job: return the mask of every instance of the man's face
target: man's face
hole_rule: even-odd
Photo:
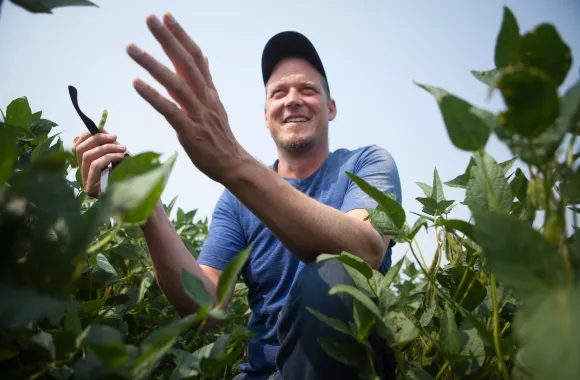
[[[288,58],[281,61],[275,68],[271,75],[266,87],[265,122],[278,148],[288,153],[293,154],[307,152],[319,144],[326,144],[328,139],[328,122],[334,119],[336,112],[336,108],[334,100],[329,99],[323,85],[321,74],[305,60],[300,58]]]

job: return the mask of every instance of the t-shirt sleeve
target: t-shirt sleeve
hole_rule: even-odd
[[[209,266],[219,270],[223,270],[231,259],[244,249],[246,248],[246,242],[245,235],[240,222],[238,202],[236,198],[228,191],[224,190],[217,203],[212,214],[212,218],[209,229],[207,238],[202,247],[197,261],[200,264]]]
[[[402,194],[400,180],[398,170],[395,161],[388,151],[376,145],[372,145],[364,150],[358,158],[353,169],[353,173],[386,194],[394,194],[398,202],[402,204]],[[340,210],[346,213],[354,209],[367,208],[375,208],[378,203],[360,189],[358,185],[349,179],[349,184]]]
[[[372,145],[364,150],[358,158],[353,169],[353,173],[386,194],[394,194],[398,202],[402,204],[402,194],[400,180],[398,170],[395,161],[388,151],[376,145]],[[373,208],[377,207],[377,202],[360,189],[358,185],[349,179],[349,184],[340,210],[346,213],[354,209]],[[390,269],[391,263],[392,247],[396,244],[392,239],[378,271],[384,274]]]

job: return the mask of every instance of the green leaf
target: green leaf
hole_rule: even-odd
[[[323,322],[338,331],[344,334],[355,337],[352,331],[346,323],[341,320],[329,317],[325,315],[310,307],[306,307],[306,309]]]
[[[445,227],[458,231],[462,233],[469,238],[476,241],[474,232],[473,225],[463,220],[443,219],[439,218],[436,225],[446,226]]]
[[[456,266],[451,268],[449,272],[456,287],[458,287],[453,291],[457,293],[456,301],[461,302],[461,305],[467,310],[472,311],[486,299],[487,294],[487,290],[478,279],[478,275],[471,269],[466,266]],[[463,279],[463,284],[459,287],[462,281]]]
[[[408,379],[413,380],[431,380],[435,379],[435,378],[421,367],[417,366],[412,366],[412,369],[410,369],[407,375],[408,375]]]
[[[471,169],[475,164],[475,160],[471,157],[468,165],[464,174],[458,176],[452,180],[447,182],[445,182],[445,185],[452,187],[465,189],[467,185],[468,181],[470,177]]]
[[[509,65],[513,65],[521,62],[521,55],[522,45],[520,36],[518,23],[510,9],[508,7],[504,7],[502,26],[496,41],[495,52],[495,64],[498,69]]]
[[[369,217],[374,228],[384,236],[389,236],[394,240],[398,242],[404,242],[402,231],[398,229],[387,213],[379,210],[368,208],[367,211],[369,213]]]
[[[479,80],[485,84],[486,84],[491,87],[494,82],[500,71],[497,69],[491,69],[493,70],[482,71],[478,71],[472,70],[471,73]]]
[[[32,114],[33,121],[34,120],[40,119],[42,115],[42,111],[38,111],[38,112]]]
[[[480,337],[477,330],[469,321],[464,321],[459,328],[460,349],[459,356],[463,359],[459,362],[452,363],[453,372],[462,376],[473,374],[482,367],[486,356],[484,343]],[[465,358],[472,358],[469,361]]]
[[[514,177],[510,185],[513,194],[522,202],[526,200],[528,185],[529,181],[521,169],[518,168],[515,173]]]
[[[354,367],[361,367],[366,363],[367,357],[364,348],[357,344],[338,343],[326,338],[319,338],[318,341],[322,348],[329,356],[346,365]]]
[[[44,140],[37,147],[32,150],[31,155],[31,161],[34,162],[40,158],[42,156],[48,153],[50,148],[53,141],[58,135],[54,135],[50,137],[49,137]]]
[[[21,97],[12,101],[8,106],[6,110],[6,124],[28,129],[33,119],[31,110],[28,101],[26,97]]]
[[[428,220],[425,216],[420,216],[415,222],[411,228],[409,235],[406,237],[410,240],[413,240],[419,231],[421,227],[425,227],[426,231],[428,227]]]
[[[333,295],[337,293],[346,293],[350,295],[359,302],[371,312],[373,313],[376,318],[380,321],[382,321],[382,316],[380,311],[376,305],[373,301],[358,289],[349,285],[341,284],[335,286],[330,289],[329,294]]]
[[[17,155],[16,134],[2,127],[0,130],[0,186],[4,184],[8,180],[12,174],[13,168],[15,164],[17,159]]]
[[[568,89],[560,101],[560,116],[556,122],[562,126],[562,129],[571,133],[580,134],[580,81],[577,81],[572,87]]]
[[[353,303],[353,318],[356,329],[356,335],[355,339],[362,343],[366,341],[370,333],[376,322],[376,320],[370,311],[361,305],[358,301],[354,300]]]
[[[149,378],[149,376],[157,364],[173,346],[182,329],[196,319],[196,315],[192,315],[185,319],[176,321],[155,331],[142,343],[140,351],[141,355],[132,365],[132,378],[137,379],[144,379]]]
[[[106,272],[118,277],[118,273],[116,271],[109,262],[106,256],[101,253],[98,253],[96,257],[96,262],[98,266]]]
[[[394,280],[398,275],[401,267],[404,261],[404,258],[402,258],[394,265],[390,268],[381,281],[380,286],[380,290],[382,291],[384,289],[388,289]]]
[[[450,306],[446,304],[444,311],[441,317],[440,340],[440,346],[442,351],[446,356],[451,357],[457,355],[460,351],[460,345],[459,334],[453,311]]]
[[[139,292],[137,300],[137,303],[141,303],[144,299],[147,291],[153,283],[154,279],[154,274],[150,271],[149,271],[144,275],[143,276],[140,285]]]
[[[46,359],[50,360],[54,360],[55,356],[55,348],[52,335],[44,331],[40,331],[32,337],[30,341],[42,354]]]
[[[575,379],[580,371],[580,331],[577,327],[577,321],[580,314],[580,289],[576,287],[564,287],[539,291],[527,298],[520,313],[516,317],[515,325],[517,335],[520,337],[526,357],[529,363],[535,378]]]
[[[513,199],[510,186],[502,172],[501,168],[489,154],[484,153],[475,155],[476,165],[471,168],[471,176],[467,186],[465,203],[468,205],[472,212],[479,209],[488,210],[496,210],[499,212],[509,212]]]
[[[439,88],[417,83],[417,85],[434,95],[437,101],[445,123],[449,137],[454,145],[461,150],[470,151],[477,151],[484,148],[491,132],[490,128],[480,117],[476,108],[469,103]]]
[[[78,311],[76,307],[68,307],[66,310],[64,325],[65,331],[72,333],[76,337],[81,335],[83,331],[81,323],[79,317]]]
[[[435,199],[438,203],[444,200],[445,200],[444,192],[443,191],[443,187],[439,177],[437,169],[435,167],[434,171],[433,180],[432,192],[430,196],[431,198]]]
[[[36,119],[32,121],[32,123],[29,130],[37,136],[46,135],[53,129],[51,128],[53,128],[57,126],[57,124],[49,120],[41,119]]]
[[[556,87],[546,74],[534,68],[520,67],[503,73],[498,84],[508,109],[500,114],[499,123],[507,130],[512,133],[516,133],[524,137],[532,138],[540,136],[544,132],[554,123],[559,114],[559,100]]]
[[[89,350],[95,354],[103,364],[110,368],[116,368],[125,364],[128,359],[128,355],[123,344],[123,340],[119,331],[109,326],[95,325],[91,326],[85,341]]]
[[[123,258],[129,260],[138,260],[144,258],[141,247],[128,241],[123,241],[122,243],[114,247],[110,248],[110,252]]]
[[[504,176],[505,176],[512,166],[515,161],[517,161],[517,157],[513,157],[512,159],[499,163],[499,168]]]
[[[342,252],[341,255],[323,254],[317,256],[317,262],[324,261],[330,259],[336,259],[346,265],[355,269],[363,275],[369,280],[373,275],[373,270],[368,263],[359,257],[346,252]]]
[[[186,292],[198,305],[202,306],[207,306],[211,307],[213,304],[212,298],[206,289],[202,281],[197,277],[188,271],[184,268],[182,268],[181,273],[181,277],[182,283]]]
[[[125,158],[111,173],[109,180],[109,187],[106,191],[110,193],[112,208],[122,213],[124,222],[133,223],[143,223],[149,216],[153,210],[164,189],[171,171],[178,155],[171,156],[164,164],[158,164],[158,159],[159,155],[152,153],[144,153],[142,154]]]
[[[576,171],[566,178],[564,180],[560,188],[561,193],[566,197],[569,203],[575,204],[580,203],[580,168],[577,168]]]
[[[562,39],[553,25],[547,24],[540,24],[538,27],[522,36],[521,42],[523,55],[522,56],[524,65],[538,68],[547,73],[555,83],[556,87],[563,83],[571,66],[572,60],[571,52],[569,47]]]
[[[529,295],[562,285],[566,278],[564,267],[556,248],[552,245],[532,227],[525,222],[510,215],[500,214],[481,210],[474,213],[475,221],[475,233],[484,250],[487,262],[491,270],[495,272],[499,280],[506,286],[511,288],[521,297]]]
[[[10,0],[15,4],[33,13],[52,13],[51,10],[58,7],[71,6],[96,6],[95,4],[89,1],[85,0]]]
[[[391,338],[395,346],[401,346],[406,344],[416,339],[419,335],[420,331],[412,322],[403,312],[396,311],[392,311],[387,314],[387,326],[391,333]]]
[[[404,225],[406,217],[403,208],[397,200],[384,193],[378,189],[369,184],[361,178],[347,171],[347,174],[351,180],[357,184],[363,191],[374,199],[379,205],[381,210],[387,213],[398,228],[400,228]]]
[[[220,305],[226,301],[230,291],[234,286],[243,267],[250,256],[253,247],[250,245],[229,261],[220,276],[217,288],[217,298]]]
[[[426,198],[422,197],[419,197],[415,199],[422,204],[423,204],[422,212],[423,212],[430,215],[434,215],[437,210],[437,201],[434,199],[430,197]]]
[[[433,187],[424,183],[420,182],[416,182],[417,185],[422,189],[426,196],[430,198],[433,191]]]
[[[423,314],[422,314],[419,322],[422,327],[429,325],[432,319],[437,308],[436,304],[434,302],[430,307],[424,310]]]

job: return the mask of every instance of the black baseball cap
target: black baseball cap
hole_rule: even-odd
[[[294,31],[284,31],[273,36],[265,45],[262,56],[262,71],[264,86],[266,84],[271,75],[274,68],[279,61],[288,57],[298,57],[303,58],[309,62],[325,79],[328,84],[325,70],[321,60],[316,50],[310,40],[302,34]]]

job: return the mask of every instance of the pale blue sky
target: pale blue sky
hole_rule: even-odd
[[[298,1],[286,2],[262,1],[209,1],[95,0],[100,7],[78,7],[56,9],[53,15],[33,15],[5,1],[0,17],[0,49],[2,56],[0,75],[0,106],[4,109],[14,97],[27,96],[34,111],[43,109],[43,116],[58,123],[65,145],[70,148],[74,136],[86,131],[70,102],[67,85],[77,86],[81,108],[96,121],[105,107],[110,112],[107,126],[132,152],[157,151],[167,157],[176,151],[180,154],[163,197],[165,203],[179,193],[177,204],[186,210],[197,208],[201,216],[209,216],[223,188],[203,175],[192,165],[166,121],[135,92],[130,82],[138,76],[160,88],[125,52],[125,44],[133,41],[165,63],[170,64],[143,22],[147,14],[171,11],[208,56],[213,77],[228,114],[234,134],[249,152],[269,165],[277,158],[275,148],[263,121],[264,90],[261,79],[260,59],[263,46],[272,35],[283,30],[297,30],[307,35],[318,49],[327,71],[331,92],[337,103],[338,116],[330,125],[331,150],[377,144],[387,149],[398,164],[403,192],[403,205],[407,211],[420,212],[421,206],[414,198],[424,195],[414,182],[432,182],[433,167],[437,167],[443,181],[449,180],[463,172],[469,160],[469,154],[458,150],[450,142],[435,101],[428,93],[414,85],[415,81],[442,87],[477,105],[496,111],[502,106],[498,97],[486,102],[486,87],[471,76],[470,69],[485,70],[493,67],[493,51],[505,3],[515,12],[521,31],[527,31],[542,22],[552,22],[573,50],[573,66],[564,84],[565,89],[578,78],[580,50],[580,2],[576,0],[460,1]],[[510,158],[509,152],[492,137],[487,149],[498,161]],[[419,237],[426,257],[432,258],[434,234]],[[463,200],[463,192],[445,187],[447,198]],[[395,261],[405,253],[407,247],[397,246],[394,250]],[[466,209],[457,207],[456,216],[466,216]],[[408,213],[411,222],[417,217]]]

